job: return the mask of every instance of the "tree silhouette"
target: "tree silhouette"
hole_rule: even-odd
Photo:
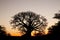
[[[55,24],[55,27],[54,25],[52,29],[53,31],[54,32],[58,34],[60,34],[60,10],[57,14],[56,12],[54,19],[55,18],[59,20],[58,23]]]
[[[0,25],[0,37],[8,36],[12,36],[8,33],[7,35],[6,31],[5,27],[4,27]]]
[[[59,30],[60,32],[60,9],[59,12],[55,14],[54,18],[58,19],[59,20],[58,23],[56,23],[52,30],[54,31],[52,32],[55,32],[59,34],[60,34]]]
[[[60,13],[56,13],[54,17],[55,18],[59,20],[57,24],[56,22],[55,25],[54,25],[50,28],[49,29],[50,35],[49,33],[48,37],[54,40],[60,40]]]
[[[26,32],[25,36],[26,35],[27,36],[31,36],[31,32],[34,30],[41,32],[41,33],[44,32],[45,27],[47,26],[47,21],[46,23],[47,20],[42,16],[36,14],[30,11],[26,11],[28,12],[20,12],[17,14],[13,16],[13,18],[10,23],[13,27],[13,28],[17,28],[20,32],[20,30],[24,32]]]
[[[0,24],[0,36],[6,36],[5,27],[2,27]]]

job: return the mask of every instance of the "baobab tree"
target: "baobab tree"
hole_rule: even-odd
[[[13,27],[14,28],[16,28],[21,31],[22,31],[27,33],[24,35],[31,36],[31,32],[34,30],[41,32],[40,33],[44,32],[45,27],[46,29],[47,24],[47,20],[42,16],[30,11],[26,11],[28,12],[20,12],[12,17],[13,18],[10,23]]]

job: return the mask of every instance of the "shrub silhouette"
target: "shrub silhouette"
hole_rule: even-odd
[[[6,31],[5,27],[4,27],[0,25],[0,37],[8,36],[12,36],[8,33],[7,35]]]
[[[6,32],[4,30],[6,29],[0,25],[0,36],[6,36]]]

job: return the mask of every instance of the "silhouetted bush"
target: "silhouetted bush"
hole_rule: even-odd
[[[5,27],[2,27],[0,24],[0,37],[9,36],[11,35],[9,34],[7,34],[6,31]]]

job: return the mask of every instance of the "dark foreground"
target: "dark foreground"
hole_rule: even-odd
[[[0,40],[60,40],[60,36],[55,36],[57,35],[53,36],[41,36],[31,37],[27,37],[25,36],[21,37],[9,36],[0,37]]]

